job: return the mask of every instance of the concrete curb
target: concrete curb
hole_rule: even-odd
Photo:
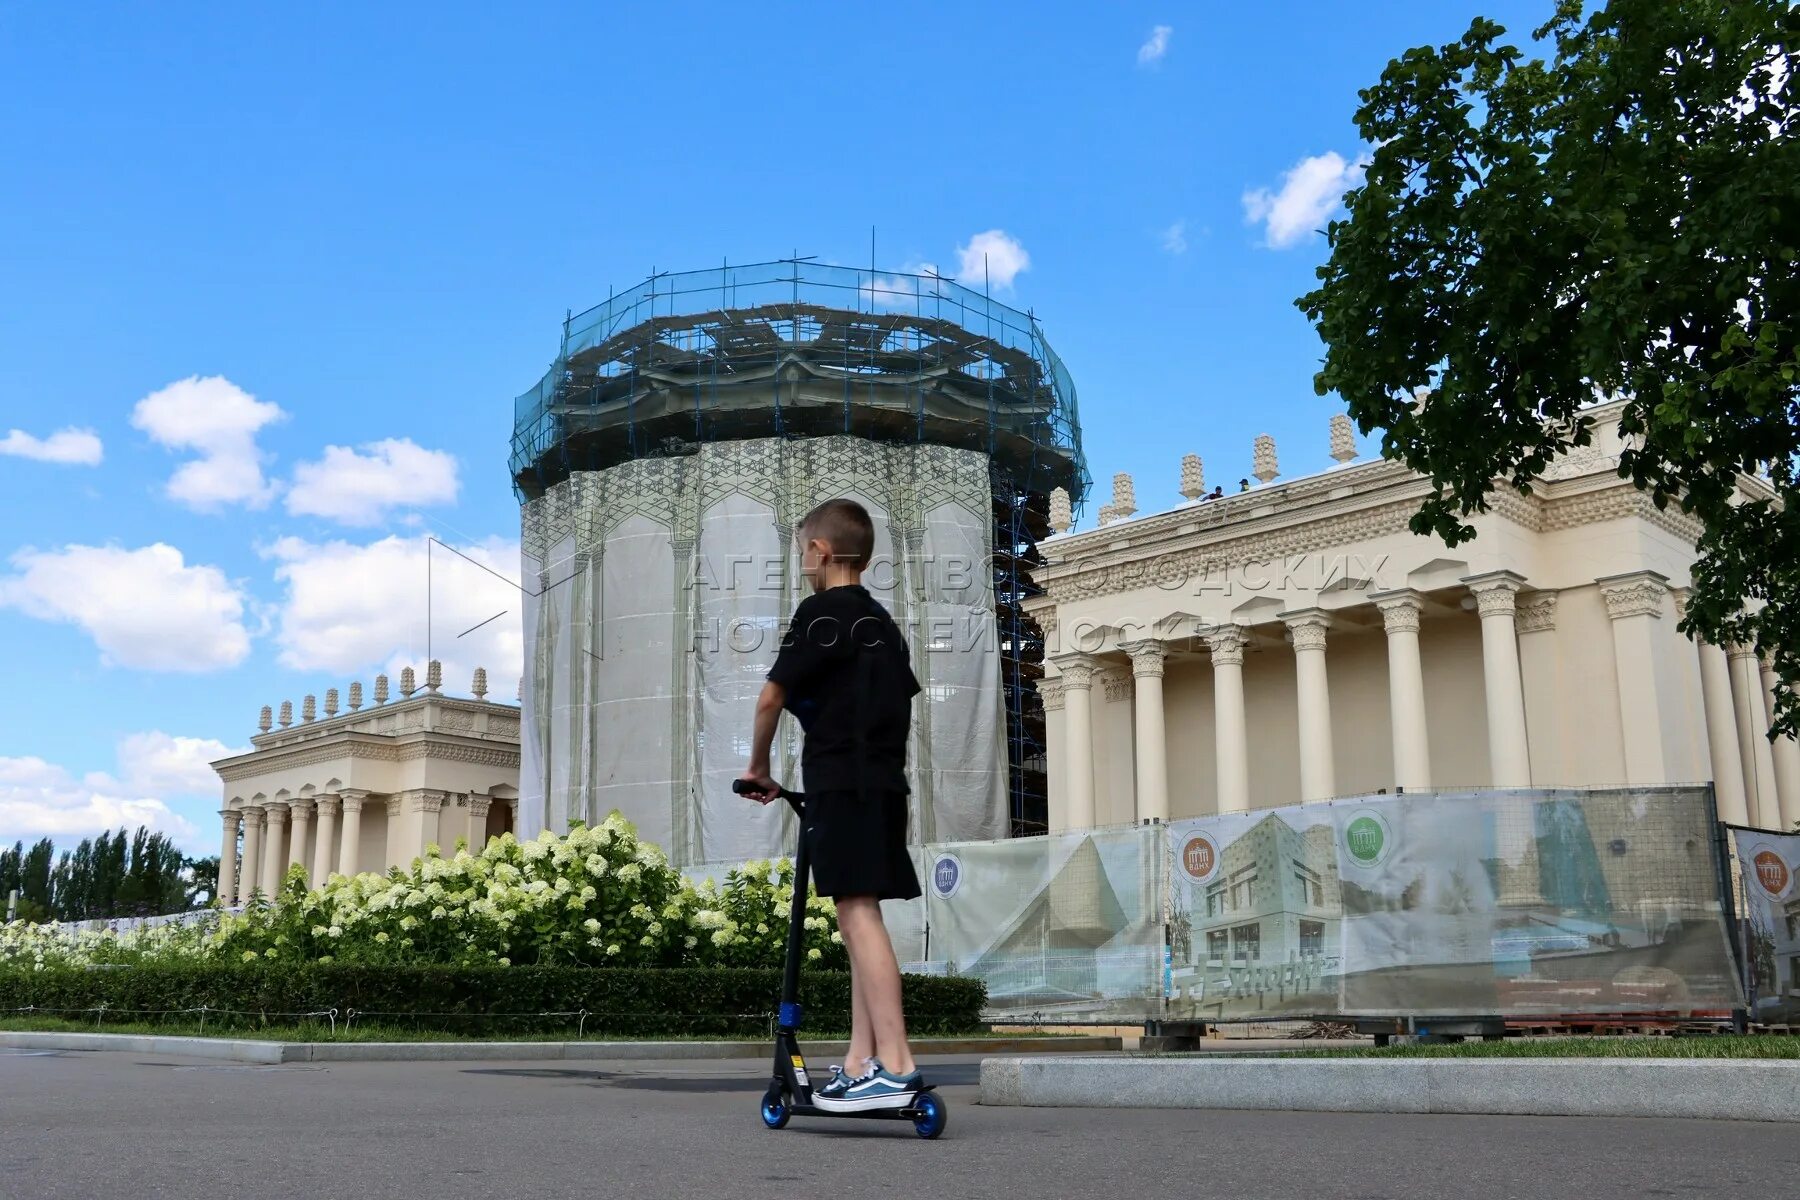
[[[1122,1107],[1399,1113],[1638,1117],[1800,1122],[1800,1060],[1586,1059],[1372,1059],[1079,1058],[1050,1056],[1035,1058],[989,1058],[981,1067],[981,1102],[986,1105],[1061,1107]]]
[[[561,1042],[423,1042],[417,1043],[287,1042],[238,1039],[94,1033],[0,1032],[0,1047],[28,1050],[116,1051],[260,1064],[403,1061],[576,1061],[760,1059],[772,1056],[772,1042],[721,1041]],[[1053,1040],[1025,1038],[954,1038],[914,1040],[913,1047],[919,1055],[1119,1052],[1122,1043],[1118,1037],[1072,1037]],[[845,1053],[845,1041],[802,1042],[810,1057],[821,1058]]]

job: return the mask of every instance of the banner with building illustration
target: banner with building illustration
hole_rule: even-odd
[[[1745,974],[1746,1004],[1751,1022],[1772,1025],[1800,1025],[1800,880],[1800,834],[1786,834],[1734,827],[1731,832],[1742,900],[1739,928]]]
[[[1170,929],[1167,1017],[1224,1021],[1303,1016],[1561,1016],[1625,1012],[1723,1013],[1741,1002],[1723,914],[1710,796],[1704,789],[1494,791],[1384,796],[1194,819],[1166,826]]]
[[[1163,955],[1159,835],[1156,827],[1132,827],[1007,840],[930,845],[923,848],[925,905],[924,961],[912,968],[979,978],[988,986],[988,1015],[997,1020],[1075,1022],[1140,1021],[1160,1010]]]
[[[1320,805],[1182,820],[1164,827],[1169,856],[1168,966],[1165,978],[1167,1018],[1213,1021],[1302,1017],[1338,1011],[1342,962],[1342,909],[1333,812]]]

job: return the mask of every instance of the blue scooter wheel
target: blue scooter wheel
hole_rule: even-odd
[[[791,1116],[791,1109],[784,1093],[775,1088],[770,1088],[761,1099],[760,1114],[766,1127],[772,1130],[780,1130],[788,1124]]]
[[[933,1092],[923,1092],[915,1100],[913,1106],[915,1131],[920,1138],[935,1139],[942,1134],[947,1124],[947,1108],[943,1101]]]

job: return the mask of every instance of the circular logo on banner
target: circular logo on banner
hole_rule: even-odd
[[[1772,897],[1779,900],[1785,896],[1792,882],[1792,875],[1786,863],[1775,851],[1765,848],[1754,854],[1752,861],[1755,877],[1762,888]]]
[[[1219,857],[1216,845],[1211,838],[1204,834],[1195,834],[1182,845],[1180,853],[1180,866],[1184,873],[1196,882],[1205,883],[1217,869]]]
[[[1358,815],[1351,820],[1344,833],[1345,848],[1351,859],[1358,866],[1371,868],[1380,865],[1388,855],[1392,847],[1392,833],[1385,819],[1377,813],[1367,812]]]
[[[942,854],[936,858],[931,869],[932,886],[940,897],[946,899],[953,897],[959,889],[963,874],[963,867],[959,859],[953,854]]]

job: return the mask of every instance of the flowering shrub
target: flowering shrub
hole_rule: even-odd
[[[754,862],[730,873],[722,885],[686,883],[658,847],[639,841],[631,825],[616,813],[600,824],[521,842],[510,834],[492,840],[477,854],[460,847],[447,859],[434,847],[407,869],[395,868],[385,875],[331,876],[320,888],[308,889],[302,869],[293,867],[270,902],[255,901],[242,913],[124,933],[59,931],[50,927],[15,925],[0,930],[0,963],[38,970],[62,966],[190,961],[475,966],[636,967],[776,967],[782,962],[793,881],[792,862]],[[810,967],[842,970],[848,966],[829,901],[809,896],[806,945]]]

